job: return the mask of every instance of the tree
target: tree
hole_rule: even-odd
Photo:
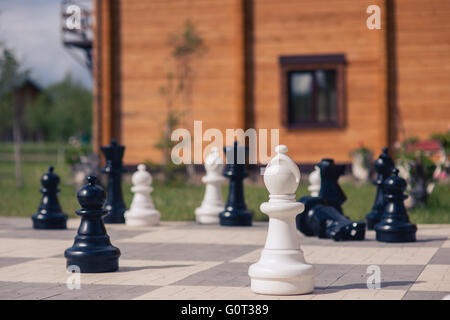
[[[206,49],[200,36],[195,26],[189,20],[185,20],[184,29],[177,33],[169,34],[168,43],[171,48],[171,57],[174,63],[172,67],[173,71],[168,72],[166,78],[166,84],[160,87],[160,93],[166,101],[167,112],[164,131],[162,136],[156,147],[162,150],[163,154],[163,164],[167,166],[169,159],[170,151],[174,144],[171,140],[171,132],[180,122],[182,117],[187,114],[192,105],[191,100],[194,80],[193,63],[195,59],[200,57],[204,53]],[[186,166],[190,178],[192,178],[194,172],[192,164]],[[180,97],[181,99],[181,111],[175,109],[175,105]]]
[[[15,167],[16,183],[17,187],[23,187],[22,166],[22,154],[21,150],[22,138],[22,127],[23,113],[26,109],[27,99],[19,95],[16,90],[22,79],[27,78],[30,70],[23,70],[12,49],[5,47],[3,47],[0,58],[0,111],[2,115],[0,122],[0,125],[3,130],[12,128],[13,130]]]
[[[69,138],[75,136],[83,140],[90,140],[91,135],[92,115],[92,95],[91,91],[85,88],[77,81],[72,78],[71,74],[67,74],[63,80],[50,86],[43,91],[29,110],[26,115],[27,128],[34,132],[39,132],[44,136],[46,140],[55,141],[62,143],[66,142]]]

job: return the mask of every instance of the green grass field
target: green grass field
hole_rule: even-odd
[[[0,216],[31,216],[37,209],[41,198],[40,187],[40,177],[47,169],[49,165],[55,165],[55,171],[61,179],[59,199],[64,211],[71,217],[75,217],[75,210],[79,207],[76,197],[76,190],[70,182],[70,167],[62,162],[57,163],[57,158],[55,152],[56,148],[46,146],[44,152],[34,145],[29,148],[26,144],[24,148],[27,155],[23,164],[24,187],[19,189],[15,185],[14,164],[6,155],[13,151],[11,147],[0,147]],[[163,220],[194,220],[194,209],[200,205],[203,195],[204,185],[174,186],[169,186],[155,182],[152,195],[157,209],[161,211]],[[414,223],[450,223],[450,185],[442,184],[437,186],[432,194],[426,207],[408,211],[411,219]],[[363,220],[373,203],[375,192],[375,187],[369,184],[359,186],[349,183],[341,184],[348,198],[344,205],[345,214],[355,220]],[[248,206],[255,214],[255,220],[266,220],[266,216],[259,211],[260,204],[268,199],[268,193],[263,185],[247,185],[245,189],[245,198]],[[124,199],[127,206],[131,203],[132,195],[129,184],[124,182],[123,187]],[[301,184],[297,192],[298,197],[308,194],[305,184]],[[225,200],[227,193],[226,184],[222,191]],[[32,156],[45,154],[46,158]],[[40,160],[30,160],[36,158]]]

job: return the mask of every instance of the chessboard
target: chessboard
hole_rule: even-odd
[[[121,249],[120,266],[118,272],[95,274],[79,274],[79,288],[72,283],[73,275],[66,270],[66,261],[63,255],[65,249],[71,246],[79,223],[78,219],[69,219],[68,230],[33,230],[30,218],[0,218],[0,299],[152,299],[177,300],[200,299],[204,300],[299,299],[441,299],[450,294],[450,225],[418,225],[417,243],[377,243],[374,231],[367,231],[365,241],[342,242],[299,235],[306,260],[316,267],[315,290],[311,294],[291,296],[273,296],[253,294],[250,289],[249,266],[258,260],[266,239],[267,223],[257,222],[251,227],[223,227],[216,225],[200,225],[193,222],[161,222],[160,226],[134,228],[123,225],[106,225],[113,244]],[[379,270],[380,288],[367,288],[374,269]],[[68,278],[72,286],[67,286]]]

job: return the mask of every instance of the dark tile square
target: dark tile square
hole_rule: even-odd
[[[250,286],[250,279],[248,275],[248,270],[251,263],[224,263],[219,265],[197,273],[187,277],[173,284],[174,285],[206,286],[221,286],[242,287]]]
[[[85,284],[81,283],[80,289],[69,290],[65,284],[30,283],[20,282],[0,282],[0,299],[5,299],[9,300],[14,299],[41,299],[64,300],[68,299],[73,300],[100,300],[127,299],[132,299],[158,288],[158,286],[141,286],[119,285],[107,285]]]
[[[175,260],[206,261],[225,261],[234,259],[242,255],[250,252],[260,247],[261,246],[247,245],[229,245],[207,244],[191,244],[169,243],[121,243],[117,245],[120,249],[122,253],[121,259],[154,260],[168,261]]]
[[[331,289],[341,290],[352,289],[367,289],[367,281],[372,274],[367,272],[368,265],[316,265],[317,272],[316,281],[316,288],[320,290]],[[404,290],[409,288],[416,280],[425,266],[413,265],[381,265],[380,268],[381,288],[397,290]]]
[[[35,260],[35,258],[28,258],[10,257],[0,257],[0,268],[9,266],[22,263],[33,260]]]
[[[429,263],[430,264],[437,264],[450,265],[450,248],[441,248],[437,250],[437,251],[431,259]]]
[[[450,292],[429,291],[408,291],[403,297],[402,299],[405,300],[442,300],[445,296],[450,295]]]

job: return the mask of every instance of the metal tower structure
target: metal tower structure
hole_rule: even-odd
[[[67,48],[69,53],[80,63],[88,69],[92,73],[92,49],[93,29],[92,0],[62,0],[61,7],[61,36],[63,45]]]

